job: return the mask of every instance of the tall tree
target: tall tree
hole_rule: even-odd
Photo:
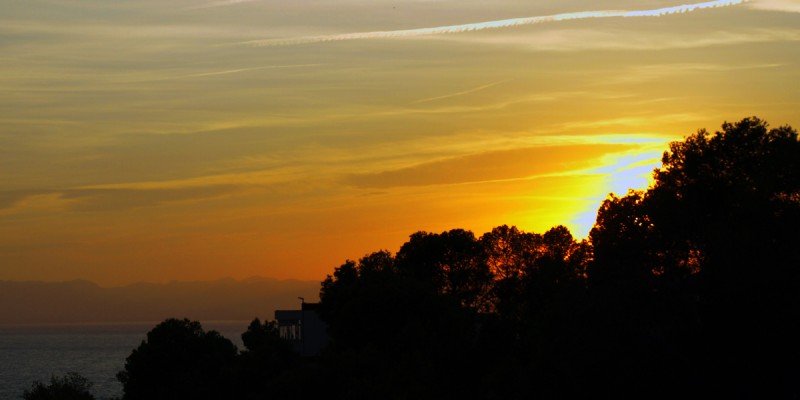
[[[798,213],[800,209],[800,145],[796,131],[787,126],[769,130],[766,122],[754,117],[734,123],[726,123],[713,135],[703,130],[681,142],[672,143],[662,159],[663,166],[654,173],[655,184],[648,194],[648,211],[669,247],[664,250],[665,269],[699,268],[709,284],[719,285],[718,290],[736,290],[735,286],[747,285],[753,278],[788,277],[796,273],[798,257],[793,248],[800,236]]]
[[[670,306],[655,324],[674,327],[678,320],[685,321],[687,307],[697,311],[693,342],[703,344],[684,356],[692,357],[695,368],[722,373],[725,378],[715,381],[708,376],[703,379],[740,396],[754,396],[785,384],[787,371],[797,373],[799,369],[781,367],[800,354],[795,338],[800,333],[795,322],[800,312],[800,253],[795,250],[800,238],[800,147],[796,130],[787,126],[771,129],[765,121],[752,117],[733,123],[724,123],[721,130],[712,134],[704,130],[672,144],[662,159],[662,167],[654,171],[654,185],[644,192],[632,192],[622,197],[611,197],[604,202],[590,236],[596,260],[588,272],[593,288],[609,288],[620,282],[640,282],[629,286],[651,291],[649,296],[636,299],[639,317],[648,318],[656,314],[658,304]]]
[[[798,226],[800,214],[800,145],[796,131],[787,126],[769,130],[766,121],[753,117],[734,123],[723,123],[722,130],[711,134],[703,129],[681,141],[672,143],[662,159],[662,167],[654,171],[654,185],[645,192],[632,192],[622,197],[610,196],[599,209],[597,222],[590,235],[594,248],[597,276],[620,273],[628,275],[649,275],[681,279],[699,273],[708,290],[736,291],[773,278],[783,281],[797,274],[798,253],[792,250],[800,237]]]

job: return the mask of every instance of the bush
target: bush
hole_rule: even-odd
[[[90,391],[93,384],[86,378],[76,373],[69,373],[62,377],[52,376],[49,385],[36,381],[32,384],[30,389],[24,391],[23,395],[23,399],[28,400],[94,400],[95,398]]]

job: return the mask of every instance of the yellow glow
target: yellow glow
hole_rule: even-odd
[[[631,189],[638,190],[645,190],[652,182],[652,171],[660,165],[660,159],[665,143],[661,146],[647,146],[635,153],[617,154],[606,157],[604,165],[591,171],[598,174],[598,179],[591,185],[584,187],[583,197],[593,200],[584,203],[584,207],[573,211],[572,216],[577,216],[569,220],[568,226],[576,237],[585,237],[595,223],[597,210],[602,202],[611,192],[620,197]]]

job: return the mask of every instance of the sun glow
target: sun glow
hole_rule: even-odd
[[[652,171],[660,165],[661,152],[667,146],[663,143],[656,146],[648,146],[634,153],[615,154],[605,157],[606,163],[602,166],[591,170],[590,173],[597,174],[598,179],[592,187],[586,186],[586,198],[591,199],[585,203],[585,208],[576,212],[577,217],[568,222],[576,237],[586,237],[594,224],[596,218],[597,210],[604,199],[610,194],[621,196],[625,195],[629,190],[645,190],[652,184]]]

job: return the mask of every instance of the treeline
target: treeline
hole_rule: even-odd
[[[514,227],[500,226],[478,237],[460,228],[440,233],[417,232],[394,254],[382,250],[340,265],[322,283],[320,313],[329,326],[330,344],[320,357],[302,360],[284,348],[273,325],[255,322],[245,335],[261,338],[258,347],[245,338],[246,351],[238,354],[229,345],[207,346],[224,352],[232,361],[213,373],[178,367],[138,373],[135,364],[171,353],[176,345],[152,346],[152,337],[132,354],[120,376],[125,388],[124,399],[196,398],[231,398],[213,390],[226,381],[224,392],[239,398],[444,399],[505,399],[597,397],[650,398],[798,398],[800,369],[800,251],[800,144],[797,132],[788,126],[771,129],[759,118],[746,118],[712,134],[704,130],[670,145],[649,189],[606,198],[587,241],[578,241],[561,225],[541,234],[523,232]],[[198,382],[208,388],[180,396],[186,382]],[[134,390],[135,385],[152,388],[145,396]],[[171,320],[163,324],[192,325],[190,321]],[[161,330],[159,336],[180,338]]]

